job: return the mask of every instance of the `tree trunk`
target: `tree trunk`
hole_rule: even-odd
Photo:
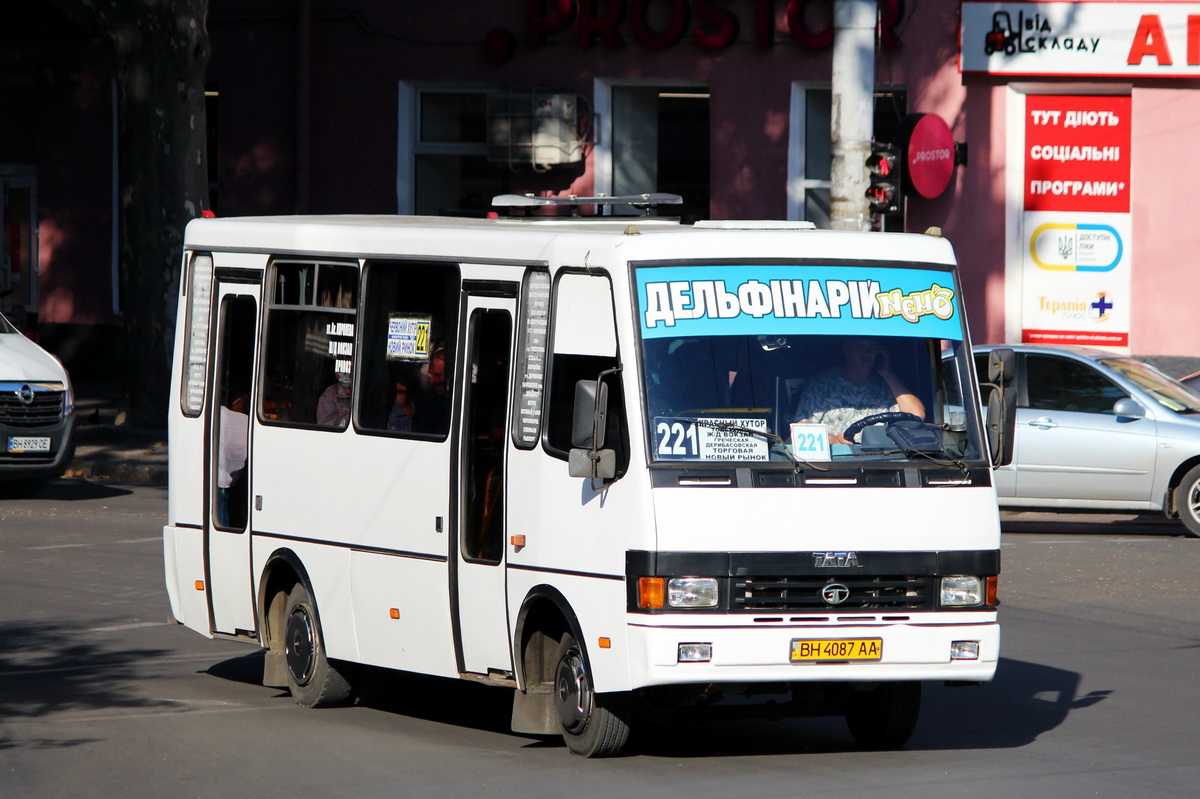
[[[178,0],[168,3],[145,0],[124,5],[138,6],[131,18],[118,23],[112,31],[118,66],[120,255],[121,305],[126,336],[126,388],[130,402],[129,422],[137,426],[165,427],[184,227],[207,206],[207,174],[205,155],[204,77],[209,51],[205,20],[206,0]]]
[[[208,207],[204,82],[210,44],[205,26],[208,0],[54,0],[60,9],[76,20],[86,21],[111,42],[118,61],[118,192],[120,301],[126,339],[125,387],[129,402],[129,424],[144,427],[165,428],[184,227]]]

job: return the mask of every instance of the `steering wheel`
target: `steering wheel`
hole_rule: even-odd
[[[856,443],[855,438],[862,429],[873,424],[906,421],[915,421],[924,425],[924,420],[915,414],[899,411],[889,411],[869,415],[849,425],[842,434],[845,439],[852,443]]]

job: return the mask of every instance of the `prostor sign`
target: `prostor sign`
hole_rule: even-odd
[[[923,197],[932,198],[939,196],[948,188],[953,177],[955,162],[955,145],[951,130],[942,118],[933,114],[915,114],[906,119],[905,127],[910,130],[904,148],[905,168],[909,186]]]
[[[546,44],[548,37],[574,29],[574,37],[579,47],[589,48],[600,42],[612,49],[624,47],[627,35],[642,46],[652,49],[666,49],[679,43],[686,35],[704,49],[722,49],[738,41],[742,24],[752,23],[754,46],[759,49],[770,49],[775,39],[775,2],[771,0],[747,0],[741,3],[719,2],[713,0],[527,0],[526,31],[528,46],[535,50]],[[793,41],[808,49],[824,49],[832,46],[834,36],[833,19],[833,0],[788,0],[786,7],[787,33]],[[880,0],[880,44],[885,48],[897,48],[900,43],[894,31],[904,17],[903,0]],[[818,31],[809,26],[812,19],[824,19],[828,23]]]

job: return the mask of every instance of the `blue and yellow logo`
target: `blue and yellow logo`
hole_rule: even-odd
[[[1035,264],[1042,269],[1054,271],[1106,272],[1115,268],[1120,261],[1123,253],[1123,243],[1117,229],[1107,224],[1045,223],[1037,227],[1030,238],[1030,255]]]

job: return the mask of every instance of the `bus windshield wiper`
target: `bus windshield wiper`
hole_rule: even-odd
[[[874,455],[890,455],[901,454],[911,458],[918,457],[940,464],[949,464],[954,466],[964,475],[969,475],[969,468],[965,462],[960,459],[951,456],[943,450],[936,452],[914,448],[902,448],[888,449],[870,453]]]

